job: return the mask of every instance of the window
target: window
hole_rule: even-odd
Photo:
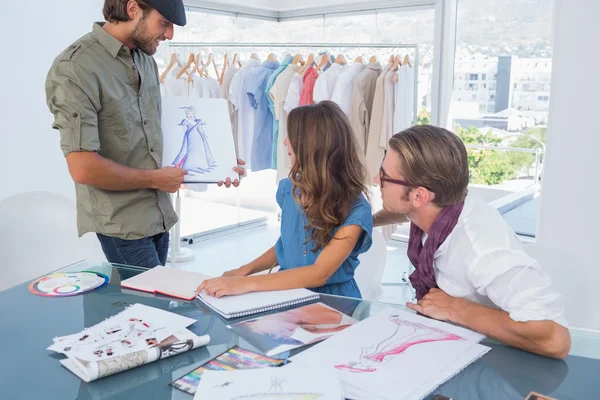
[[[485,96],[474,100],[481,115],[484,109],[490,114],[497,114],[498,119],[503,119],[502,124],[496,128],[510,132],[510,140],[493,131],[495,143],[507,148],[541,148],[539,141],[545,141],[545,126],[540,124],[547,120],[551,79],[552,43],[551,39],[553,0],[458,0],[455,64],[464,68],[456,77],[464,76],[467,84],[478,80],[478,70],[484,89],[489,89]],[[536,163],[535,153],[468,149],[472,184],[488,185],[473,188],[492,198],[502,190],[518,193],[538,182],[540,165]],[[482,115],[477,118],[473,116],[473,108],[462,106],[451,107],[454,120],[455,132],[470,144],[489,139],[480,135],[480,128],[491,123],[490,119]],[[535,236],[537,202],[539,197],[532,203],[518,206],[511,212],[504,214],[505,220],[515,229],[530,236]],[[467,70],[464,64],[483,59],[487,61]],[[524,209],[533,210],[531,216],[522,215]],[[456,80],[454,88],[466,88]],[[531,222],[516,227],[524,218]],[[495,32],[490,35],[482,35],[481,32]],[[462,95],[463,100],[470,101],[468,96]]]

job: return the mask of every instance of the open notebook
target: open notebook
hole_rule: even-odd
[[[198,287],[203,281],[212,277],[200,273],[180,270],[180,269],[158,266],[143,273],[123,281],[120,286],[127,288],[152,293],[161,294],[187,300],[193,300],[196,296],[195,292]]]
[[[262,292],[255,292],[237,296],[229,296],[217,298],[207,295],[204,291],[197,296],[202,302],[227,319],[241,317],[289,307],[309,302],[316,301],[320,298],[318,294],[306,289],[293,289],[289,290]]]

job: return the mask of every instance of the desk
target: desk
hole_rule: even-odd
[[[120,288],[120,281],[145,271],[136,267],[100,264],[86,269],[102,272],[110,277],[110,283],[99,290],[80,296],[63,298],[46,298],[33,295],[28,291],[27,284],[21,284],[0,293],[0,341],[2,348],[0,355],[0,398],[4,400],[23,399],[59,399],[64,400],[81,399],[157,399],[192,400],[191,396],[171,387],[169,383],[235,345],[257,351],[252,346],[226,328],[226,322],[199,302],[178,301]],[[87,384],[83,382],[57,362],[62,356],[46,350],[53,337],[76,333],[117,313],[133,303],[140,303],[174,312],[198,320],[189,329],[199,335],[210,333],[211,343],[206,347],[150,364]],[[532,390],[563,400],[600,399],[600,360],[571,355],[564,360],[550,360],[485,340],[484,345],[492,347],[491,351],[434,392],[460,400],[522,399]],[[322,302],[359,320],[375,315],[390,304],[364,301],[321,294]],[[284,353],[287,358],[294,354]]]

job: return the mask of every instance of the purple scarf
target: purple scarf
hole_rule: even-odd
[[[444,208],[431,227],[424,245],[422,243],[422,238],[424,233],[416,224],[412,223],[411,227],[407,253],[409,258],[416,270],[408,277],[416,291],[417,300],[421,300],[432,288],[437,288],[433,263],[434,254],[450,234],[456,225],[463,208],[464,202],[457,205]]]

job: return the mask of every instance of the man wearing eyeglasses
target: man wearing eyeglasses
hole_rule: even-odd
[[[552,358],[565,358],[570,350],[571,340],[564,314],[561,296],[551,290],[549,277],[535,260],[526,254],[519,240],[506,224],[500,214],[475,193],[468,190],[469,174],[466,147],[456,135],[446,130],[431,126],[416,126],[393,136],[376,181],[380,186],[384,209],[373,216],[374,226],[410,221],[411,225],[408,249],[408,256],[416,270],[409,276],[417,295],[417,304],[407,303],[408,307],[426,316],[459,324],[511,346]]]

